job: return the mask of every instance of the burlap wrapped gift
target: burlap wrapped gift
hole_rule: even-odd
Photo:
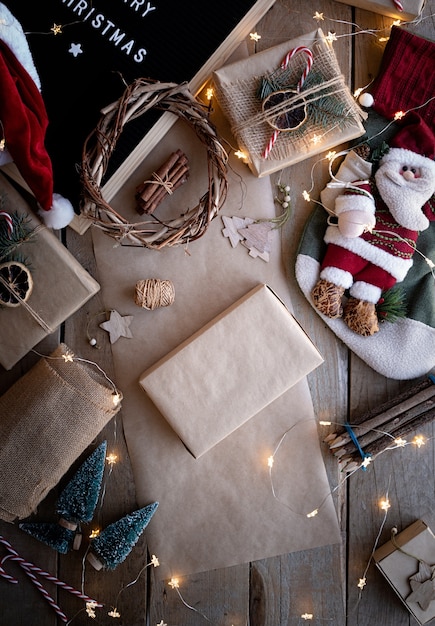
[[[95,367],[78,359],[70,359],[74,354],[62,343],[49,357],[43,358],[0,397],[0,518],[8,522],[28,517],[68,470],[72,464],[120,409],[120,395],[116,399],[115,390]]]
[[[213,72],[213,80],[219,105],[230,123],[233,135],[237,141],[239,149],[245,154],[247,164],[255,176],[262,177],[324,152],[363,135],[365,131],[362,121],[368,117],[355,101],[343,76],[332,46],[325,37],[321,28],[225,66]],[[286,101],[271,108],[267,114],[262,110],[264,101],[258,92],[262,79],[269,77],[280,84],[296,85],[306,69],[307,58],[302,50],[292,58],[286,69],[282,69],[283,60],[298,47],[310,50],[313,56],[313,64],[299,93],[294,94]],[[263,154],[274,132],[272,111],[276,109],[282,114],[298,113],[301,108],[301,98],[306,106],[306,118],[292,130],[281,132],[268,155]],[[333,111],[335,115],[319,116],[319,109]],[[281,93],[277,86],[276,93]]]

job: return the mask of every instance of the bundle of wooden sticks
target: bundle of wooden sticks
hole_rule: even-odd
[[[160,166],[156,172],[153,172],[150,179],[143,182],[136,189],[137,212],[141,214],[145,213],[149,214],[154,212],[157,207],[168,194],[172,194],[177,188],[187,181],[189,174],[189,165],[187,157],[182,151],[178,149]]]
[[[323,441],[328,444],[331,451],[338,459],[341,471],[350,472],[361,466],[365,457],[374,457],[388,448],[393,447],[413,431],[435,419],[435,376],[429,378],[393,399],[366,413],[359,419],[357,424],[352,424],[349,429],[345,427],[338,432],[331,433]]]

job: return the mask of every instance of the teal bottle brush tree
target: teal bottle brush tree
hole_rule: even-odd
[[[119,564],[125,560],[139,539],[155,512],[158,506],[158,502],[154,502],[125,516],[119,520],[109,525],[96,537],[90,540],[90,548],[87,558],[96,570],[104,569],[113,570]]]
[[[81,540],[80,523],[87,523],[92,520],[99,496],[104,473],[107,446],[107,442],[103,441],[90,455],[83,463],[61,493],[56,504],[56,512],[60,517],[58,523],[50,523],[26,522],[19,524],[20,529],[56,550],[60,553],[65,554],[72,548],[76,549],[80,547]]]

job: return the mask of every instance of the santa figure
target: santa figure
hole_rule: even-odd
[[[324,238],[327,248],[320,269],[320,277],[312,292],[313,303],[320,312],[331,318],[342,318],[350,329],[364,336],[374,335],[379,329],[376,306],[384,292],[403,280],[411,267],[419,233],[429,227],[430,221],[435,221],[435,204],[433,196],[435,192],[435,137],[425,122],[416,113],[408,113],[403,120],[403,126],[390,143],[390,149],[382,158],[374,177],[365,181],[356,181],[347,185],[345,192],[336,198],[335,209],[339,224],[327,226]],[[343,306],[343,296],[348,289],[349,297]]]

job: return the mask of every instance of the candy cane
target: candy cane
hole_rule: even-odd
[[[83,600],[93,603],[97,607],[101,608],[103,605],[77,590],[73,587],[65,583],[54,576],[22,558],[12,546],[4,537],[0,535],[0,543],[4,545],[10,554],[4,557],[0,563],[0,575],[14,584],[18,582],[15,578],[7,574],[1,566],[7,560],[17,561],[27,575],[39,590],[55,611],[65,623],[68,619],[42,585],[37,579],[33,572],[37,573],[53,583]]]
[[[4,558],[2,561],[3,563],[8,558],[12,560],[18,560],[21,566],[24,570],[27,575],[43,596],[61,619],[63,622],[67,623],[68,619],[52,597],[38,580],[34,574],[21,561],[23,560],[19,557],[16,557],[11,554],[10,556]],[[13,579],[11,582],[15,582]]]
[[[297,85],[296,90],[298,92],[300,91],[313,64],[313,55],[311,50],[304,46],[298,46],[291,50],[290,50],[284,58],[281,64],[281,69],[286,69],[291,59],[298,53],[302,52],[306,54],[307,60],[305,68]],[[280,130],[275,129],[264,151],[263,157],[267,159],[274,146],[279,135]]]
[[[401,1],[399,0],[393,0],[393,2],[398,11],[402,12],[404,9]]]
[[[11,217],[8,213],[4,211],[0,211],[0,216],[1,216],[6,220],[9,233],[9,235],[12,235],[13,229],[13,222]]]

